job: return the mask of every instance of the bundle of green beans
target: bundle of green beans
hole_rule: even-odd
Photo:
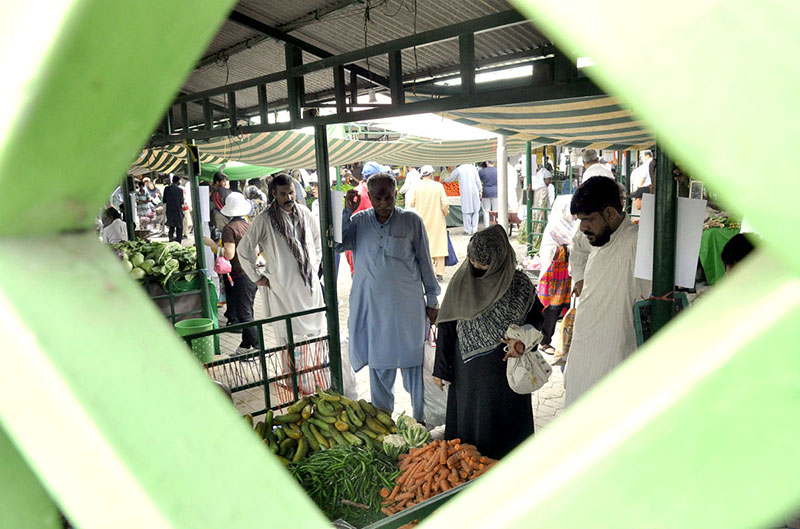
[[[342,519],[357,527],[363,527],[382,518],[380,510],[382,498],[378,495],[382,487],[391,489],[400,472],[392,459],[379,451],[365,449],[357,446],[335,446],[330,449],[314,453],[299,462],[288,465],[288,470],[298,481],[312,499],[331,520]],[[353,506],[353,502],[361,506]]]

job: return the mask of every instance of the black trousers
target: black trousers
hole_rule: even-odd
[[[183,225],[181,224],[177,226],[168,226],[168,232],[169,240],[174,241],[181,242],[183,238]]]
[[[246,323],[254,320],[254,300],[257,290],[257,285],[253,282],[244,274],[234,278],[233,277],[234,285],[226,284],[226,295],[231,294],[232,299],[227,300],[228,307],[238,323]],[[256,326],[243,329],[240,347],[248,347],[246,348],[258,347],[258,335]]]
[[[568,308],[569,304],[561,304],[563,305],[549,306],[543,311],[544,321],[541,331],[543,335],[541,345],[550,345],[558,320],[561,319],[561,314],[564,308]]]

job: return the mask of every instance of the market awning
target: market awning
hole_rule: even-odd
[[[530,140],[537,144],[569,146],[579,148],[591,148],[607,150],[637,150],[651,147],[654,143],[652,133],[626,109],[622,108],[616,99],[608,96],[589,96],[565,100],[478,108],[446,112],[441,115],[454,121],[507,136],[509,143],[513,140]]]
[[[328,138],[330,165],[341,165],[372,160],[391,165],[454,165],[495,159],[497,146],[495,138],[463,141],[439,140],[415,138],[409,141],[387,142],[376,142]],[[202,164],[220,164],[232,161],[264,167],[297,168],[315,168],[315,151],[313,135],[295,131],[282,131],[247,135],[243,137],[225,137],[198,144]],[[185,161],[185,149],[183,145],[173,145],[168,147],[145,150],[133,165],[161,172],[175,171]],[[509,155],[523,153],[525,148],[525,139],[511,139],[506,143]]]

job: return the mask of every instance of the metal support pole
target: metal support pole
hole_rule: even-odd
[[[326,125],[319,125],[314,127],[315,131],[315,150],[317,166],[317,172],[319,176],[320,228],[322,239],[322,262],[329,345],[332,385],[338,391],[343,393],[343,386],[337,293],[333,239],[331,189],[327,177],[321,177],[328,174],[329,161]]]
[[[285,46],[285,57],[287,77],[287,81],[288,107],[290,115],[290,121],[293,129],[296,121],[302,118],[301,114],[302,104],[304,96],[304,80],[302,75],[298,76],[294,72],[295,67],[302,65],[302,54],[301,50],[292,44],[288,43]]]
[[[134,209],[133,201],[131,198],[131,192],[129,182],[129,177],[126,173],[123,182],[123,201],[125,212],[125,218],[128,240],[131,241],[135,239]]]
[[[676,183],[672,177],[671,170],[671,162],[665,152],[658,146],[656,148],[655,205],[654,247],[652,293],[654,297],[663,296],[673,291],[675,287],[674,269],[675,265],[677,196],[676,191]],[[673,302],[655,300],[652,307],[651,330],[653,334],[666,325],[673,315]]]
[[[631,212],[630,182],[631,168],[631,155],[632,151],[628,150],[624,152],[624,171],[623,184],[625,188],[626,194],[625,212],[629,213]]]
[[[204,317],[210,318],[212,307],[209,299],[208,280],[208,271],[206,267],[205,256],[204,236],[202,226],[202,218],[200,205],[199,180],[195,170],[195,164],[199,162],[199,156],[197,146],[193,144],[187,144],[187,173],[189,177],[192,200],[193,232],[197,257],[196,262],[197,268],[201,271],[202,275],[200,288],[202,292],[201,297]]]
[[[527,249],[528,255],[532,255],[533,251],[532,230],[532,175],[533,177],[531,155],[532,157],[532,143],[529,139],[526,143],[525,165],[526,177],[525,189],[526,203],[526,231]]]
[[[506,144],[505,137],[501,135],[498,137],[497,146],[497,161],[496,165],[498,181],[498,222],[507,232],[508,228],[508,168]]]

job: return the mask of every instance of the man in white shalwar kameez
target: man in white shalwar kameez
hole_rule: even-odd
[[[293,180],[288,175],[278,174],[270,185],[271,202],[264,214],[258,215],[237,248],[241,265],[248,277],[258,285],[265,303],[266,315],[272,317],[325,306],[318,274],[321,258],[321,241],[319,227],[309,209],[295,201],[295,189]],[[322,335],[326,327],[325,311],[291,319],[295,341],[296,342]],[[274,322],[273,326],[278,346],[288,343],[285,321]],[[263,271],[256,270],[256,247],[260,244],[267,264]]]
[[[464,230],[466,234],[471,235],[478,231],[479,216],[481,208],[481,183],[477,168],[472,164],[463,164],[458,166],[452,174],[458,179]]]
[[[609,178],[590,178],[579,187],[571,200],[571,213],[577,216],[580,223],[579,231],[574,237],[570,263],[571,273],[581,300],[577,308],[571,343],[565,372],[566,406],[570,405],[635,351],[636,343],[632,307],[637,302],[650,296],[650,281],[633,278],[638,229],[624,213],[620,186]]]
[[[552,180],[552,174],[548,168],[548,164],[545,163],[533,176],[532,180],[533,202],[532,204],[533,208],[543,208],[547,207],[548,195],[548,189],[545,180]],[[545,213],[542,209],[535,209],[532,213],[532,219],[534,222],[532,229],[532,234],[542,234],[545,225],[544,221]]]

